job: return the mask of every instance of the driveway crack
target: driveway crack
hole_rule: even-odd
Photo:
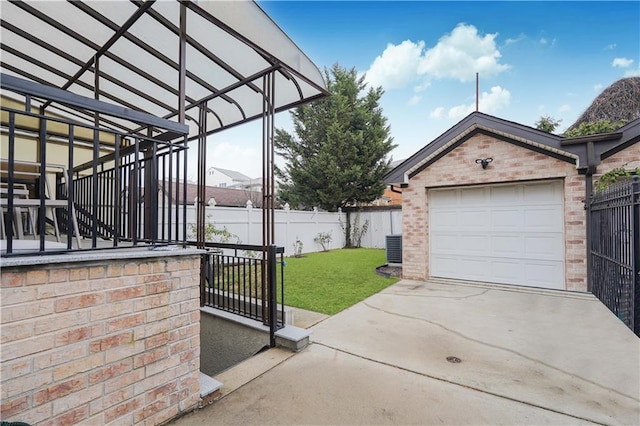
[[[606,423],[602,423],[594,420],[567,413],[547,407],[542,406],[526,401],[521,400],[465,384],[446,379],[386,362],[374,359],[326,344],[314,341],[313,344],[321,346],[352,356],[368,361],[414,374],[438,381],[478,392],[522,404],[541,409],[595,424],[606,425]]]
[[[466,335],[455,330],[449,328],[438,322],[422,318],[390,311],[374,306],[367,302],[361,302],[366,306],[371,309],[390,315],[396,316],[413,320],[417,320],[425,322],[440,328],[448,332],[456,335],[466,340],[488,347],[508,352],[525,359],[553,370],[590,384],[599,388],[629,399],[636,403],[640,403],[639,399],[598,383],[562,369],[535,358],[531,357],[512,349],[482,341]]]
[[[404,297],[429,298],[435,298],[444,299],[459,300],[468,299],[484,295],[492,289],[485,289],[485,290],[475,294],[471,294],[466,296],[449,296],[427,295],[418,294],[396,293],[383,293],[386,294]]]

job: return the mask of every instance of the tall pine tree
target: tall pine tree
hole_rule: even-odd
[[[303,208],[318,207],[331,211],[360,202],[371,202],[384,192],[383,176],[390,170],[388,154],[395,146],[390,135],[390,129],[379,105],[379,101],[383,93],[382,87],[368,89],[363,76],[358,77],[355,68],[348,70],[335,63],[330,70],[324,71],[330,97],[298,107],[291,114],[293,119],[295,136],[277,128],[274,143],[278,154],[286,160],[285,168],[276,170],[281,181],[279,196],[283,202],[288,202],[292,207]]]

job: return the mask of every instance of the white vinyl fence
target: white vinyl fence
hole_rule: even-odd
[[[329,232],[333,238],[328,248],[333,249],[344,247],[345,243],[345,235],[340,223],[345,224],[347,213],[340,212],[299,211],[286,208],[275,210],[275,244],[284,247],[286,256],[292,255],[297,240],[302,243],[302,253],[322,251],[322,246],[313,240],[320,233]],[[221,230],[225,229],[234,236],[229,242],[236,243],[258,245],[262,244],[262,210],[249,205],[245,208],[229,207],[224,207],[208,205],[205,214],[206,222],[213,224],[215,228]],[[362,247],[377,248],[385,248],[385,235],[396,235],[401,234],[402,211],[398,209],[388,210],[364,211],[360,213],[350,212],[350,218],[353,226],[358,214],[360,227],[368,220],[368,230],[361,239]],[[195,206],[189,205],[187,209],[187,226],[188,238],[195,240],[195,233],[196,213]]]

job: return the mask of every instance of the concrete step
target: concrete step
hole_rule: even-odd
[[[211,403],[220,397],[220,390],[223,385],[223,383],[201,372],[199,376],[200,388],[200,396],[202,399],[202,405],[207,405]]]

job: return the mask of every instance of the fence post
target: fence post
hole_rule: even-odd
[[[276,345],[275,333],[277,329],[277,301],[276,278],[276,272],[277,250],[275,245],[270,245],[268,248],[267,263],[267,268],[268,274],[267,278],[268,282],[268,310],[270,334],[270,347],[275,347]]]
[[[634,176],[632,181],[631,202],[631,234],[633,239],[632,274],[633,272],[632,299],[632,320],[633,322],[632,329],[636,335],[640,336],[640,176]]]

